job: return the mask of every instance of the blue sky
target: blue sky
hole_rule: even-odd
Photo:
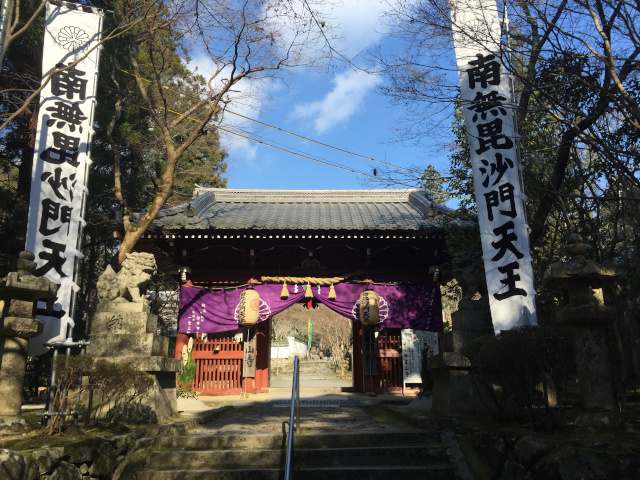
[[[287,78],[288,89],[284,84],[269,85],[267,96],[250,106],[231,103],[229,109],[260,121],[330,145],[381,161],[405,167],[432,164],[441,172],[448,170],[447,147],[451,139],[447,128],[434,137],[428,150],[401,141],[398,125],[406,114],[402,107],[394,106],[380,92],[378,86],[381,78],[347,66],[339,66],[330,73],[308,70],[298,70],[294,76]],[[385,184],[375,183],[365,177],[225,134],[223,141],[228,152],[229,174],[228,188],[293,189],[338,189],[383,188]],[[333,32],[343,40],[340,45],[347,55],[355,55],[380,43],[384,46],[400,47],[397,42],[387,35],[388,28],[381,19],[384,15],[385,2],[377,0],[344,0],[341,7],[336,7],[331,14]],[[380,172],[380,164],[317,145],[250,122],[242,121],[239,127],[250,130],[251,136],[352,169],[372,174],[375,167]],[[240,121],[235,117],[227,115],[223,123]]]

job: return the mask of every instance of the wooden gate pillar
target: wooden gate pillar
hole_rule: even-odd
[[[268,392],[269,382],[269,368],[270,346],[270,329],[271,319],[269,319],[258,323],[256,332],[257,338],[256,372],[255,383],[256,393],[264,393]]]

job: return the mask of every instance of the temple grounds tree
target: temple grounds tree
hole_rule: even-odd
[[[119,263],[130,252],[174,192],[176,174],[189,149],[204,136],[215,131],[215,122],[221,119],[226,107],[235,100],[242,101],[240,96],[262,82],[282,76],[293,68],[313,65],[330,54],[331,50],[322,30],[323,23],[312,2],[292,0],[283,2],[182,0],[175,2],[156,2],[154,14],[147,16],[137,27],[129,52],[136,87],[152,121],[150,128],[156,129],[163,143],[157,148],[163,164],[152,197],[143,215],[134,223],[121,185],[117,154],[114,150],[116,179],[114,193],[121,207],[124,235],[118,254]],[[183,90],[178,78],[167,81],[167,72],[175,68],[175,56],[179,49],[168,46],[178,46],[185,54],[191,51],[205,54],[211,70],[197,95],[186,98],[175,93]]]
[[[640,39],[637,28],[640,9],[638,4],[624,0],[618,2],[566,0],[538,3],[526,1],[507,4],[503,17],[509,20],[508,34],[502,37],[507,68],[513,77],[517,120],[522,137],[521,148],[534,266],[537,279],[549,264],[563,254],[561,240],[570,233],[581,233],[594,248],[593,256],[597,261],[615,263],[620,273],[617,301],[626,297],[629,305],[638,297],[638,224],[636,215],[640,193],[640,128],[638,102],[640,95]],[[430,139],[433,129],[432,115],[456,103],[458,83],[450,38],[451,30],[450,3],[437,0],[401,1],[393,17],[397,35],[406,42],[404,52],[394,56],[377,55],[388,76],[383,90],[395,101],[407,105],[410,116],[404,125],[406,138],[418,141]],[[453,123],[455,138],[449,186],[453,193],[472,193],[465,131],[457,115]],[[628,362],[633,350],[628,344],[637,338],[637,321],[616,322],[611,330],[611,343]],[[538,291],[541,315],[548,320],[553,309],[553,296],[541,287]],[[473,212],[472,201],[462,206]]]
[[[346,364],[345,357],[348,353],[352,342],[353,321],[333,311],[327,307],[322,306],[313,311],[314,335],[318,335],[321,339],[322,345],[330,350],[331,354],[329,361],[336,370],[340,369],[342,376],[344,373]]]
[[[638,144],[639,131],[638,86],[640,43],[637,31],[638,5],[632,2],[580,1],[559,0],[540,4],[527,1],[508,5],[509,37],[504,37],[507,67],[514,78],[518,121],[521,131],[541,132],[529,145],[523,144],[523,162],[525,166],[525,187],[530,200],[531,243],[535,246],[555,224],[553,214],[560,206],[561,195],[575,195],[567,180],[575,170],[576,161],[584,159],[586,151],[599,160],[590,165],[601,184],[611,175],[624,180],[636,188],[640,187]],[[418,141],[429,139],[434,129],[433,115],[454,102],[457,97],[458,84],[450,39],[451,24],[449,3],[438,0],[400,1],[391,17],[397,36],[404,41],[402,53],[393,56],[377,55],[387,76],[383,90],[393,100],[407,106],[409,114],[405,127],[405,138]]]
[[[0,189],[0,202],[3,206],[0,218],[0,241],[4,246],[0,255],[0,272],[10,271],[16,253],[24,248],[35,139],[37,125],[39,93],[42,87],[42,55],[44,28],[44,1],[22,0],[10,2],[12,7],[0,76],[0,163],[3,174]],[[155,3],[150,1],[128,2],[115,1],[107,4],[103,2],[93,2],[93,6],[105,8],[103,36],[99,47],[103,49],[102,58],[118,54],[110,45],[130,33],[137,23],[155,13],[148,8]],[[105,100],[111,92],[101,88],[98,92],[98,105],[104,104]],[[113,235],[105,228],[101,233],[104,239]],[[92,190],[93,195],[103,190],[105,183],[101,183],[100,187]],[[98,124],[96,129],[98,136],[102,126]],[[90,223],[95,219],[89,214]],[[89,206],[90,211],[96,208]]]

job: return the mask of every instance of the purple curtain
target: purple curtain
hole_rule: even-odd
[[[440,291],[438,285],[422,285],[398,286],[372,285],[371,289],[380,294],[380,326],[388,328],[408,328],[437,332],[442,330],[442,317]],[[188,334],[199,333],[212,333],[233,330],[239,328],[237,307],[242,289],[212,292],[195,288],[182,287],[180,294],[179,332]],[[343,283],[335,285],[336,300],[328,300],[330,286],[313,286],[312,291],[315,298],[336,312],[353,320],[358,320],[358,304],[360,294],[369,287],[364,284],[352,284]],[[289,299],[281,299],[282,284],[264,284],[253,287],[260,295],[260,321],[264,321],[303,299],[306,285],[288,285]]]

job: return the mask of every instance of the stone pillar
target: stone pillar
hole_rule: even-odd
[[[432,411],[445,416],[462,417],[486,417],[491,413],[483,403],[478,388],[472,377],[470,361],[462,353],[464,346],[473,339],[486,335],[493,335],[488,302],[485,296],[478,300],[461,300],[458,311],[452,313],[452,330],[441,335],[440,354],[428,358],[428,366],[433,382],[433,392]]]
[[[177,413],[176,387],[175,376],[182,366],[181,360],[168,357],[169,338],[157,333],[157,315],[151,314],[149,306],[143,303],[101,303],[92,321],[91,345],[87,347],[87,353],[95,357],[101,357],[108,361],[128,364],[153,376],[154,380],[153,389],[143,403],[151,408],[160,419]]]
[[[176,373],[182,369],[182,360],[168,357],[169,338],[157,333],[157,315],[151,314],[149,305],[144,298],[147,283],[155,269],[155,260],[151,254],[131,253],[123,263],[121,271],[116,274],[109,266],[98,282],[98,293],[100,302],[91,324],[90,340],[91,344],[87,349],[88,354],[113,362],[126,363],[153,376],[154,384],[152,390],[143,401],[143,405],[149,406],[159,419],[168,417],[177,413],[176,386]],[[88,414],[98,405],[89,405]]]
[[[428,358],[427,363],[433,382],[433,393],[432,410],[441,415],[459,417],[484,417],[490,414],[472,377],[470,361],[462,353],[464,346],[476,338],[494,334],[490,313],[483,267],[481,258],[470,252],[460,252],[453,257],[453,274],[463,291],[463,296],[458,305],[458,310],[452,314],[452,330],[443,334],[440,339],[440,354]]]
[[[580,386],[583,408],[587,410],[613,410],[615,406],[608,351],[605,342],[605,330],[610,327],[615,317],[615,307],[605,305],[602,287],[613,283],[617,275],[615,271],[602,267],[595,262],[584,257],[591,250],[589,245],[582,242],[582,237],[574,234],[568,237],[566,251],[570,258],[566,261],[552,264],[543,276],[543,283],[548,286],[559,288],[561,305],[556,315],[558,323],[568,326],[572,331],[578,378]]]
[[[33,262],[34,256],[31,252],[21,252],[18,261],[18,271],[9,273],[6,278],[0,280],[0,393],[0,423],[11,423],[18,420],[21,413],[22,397],[28,346],[28,339],[36,336],[42,332],[42,322],[35,318],[35,311],[38,300],[55,298],[57,286],[44,277],[35,277],[31,274],[37,265]]]

